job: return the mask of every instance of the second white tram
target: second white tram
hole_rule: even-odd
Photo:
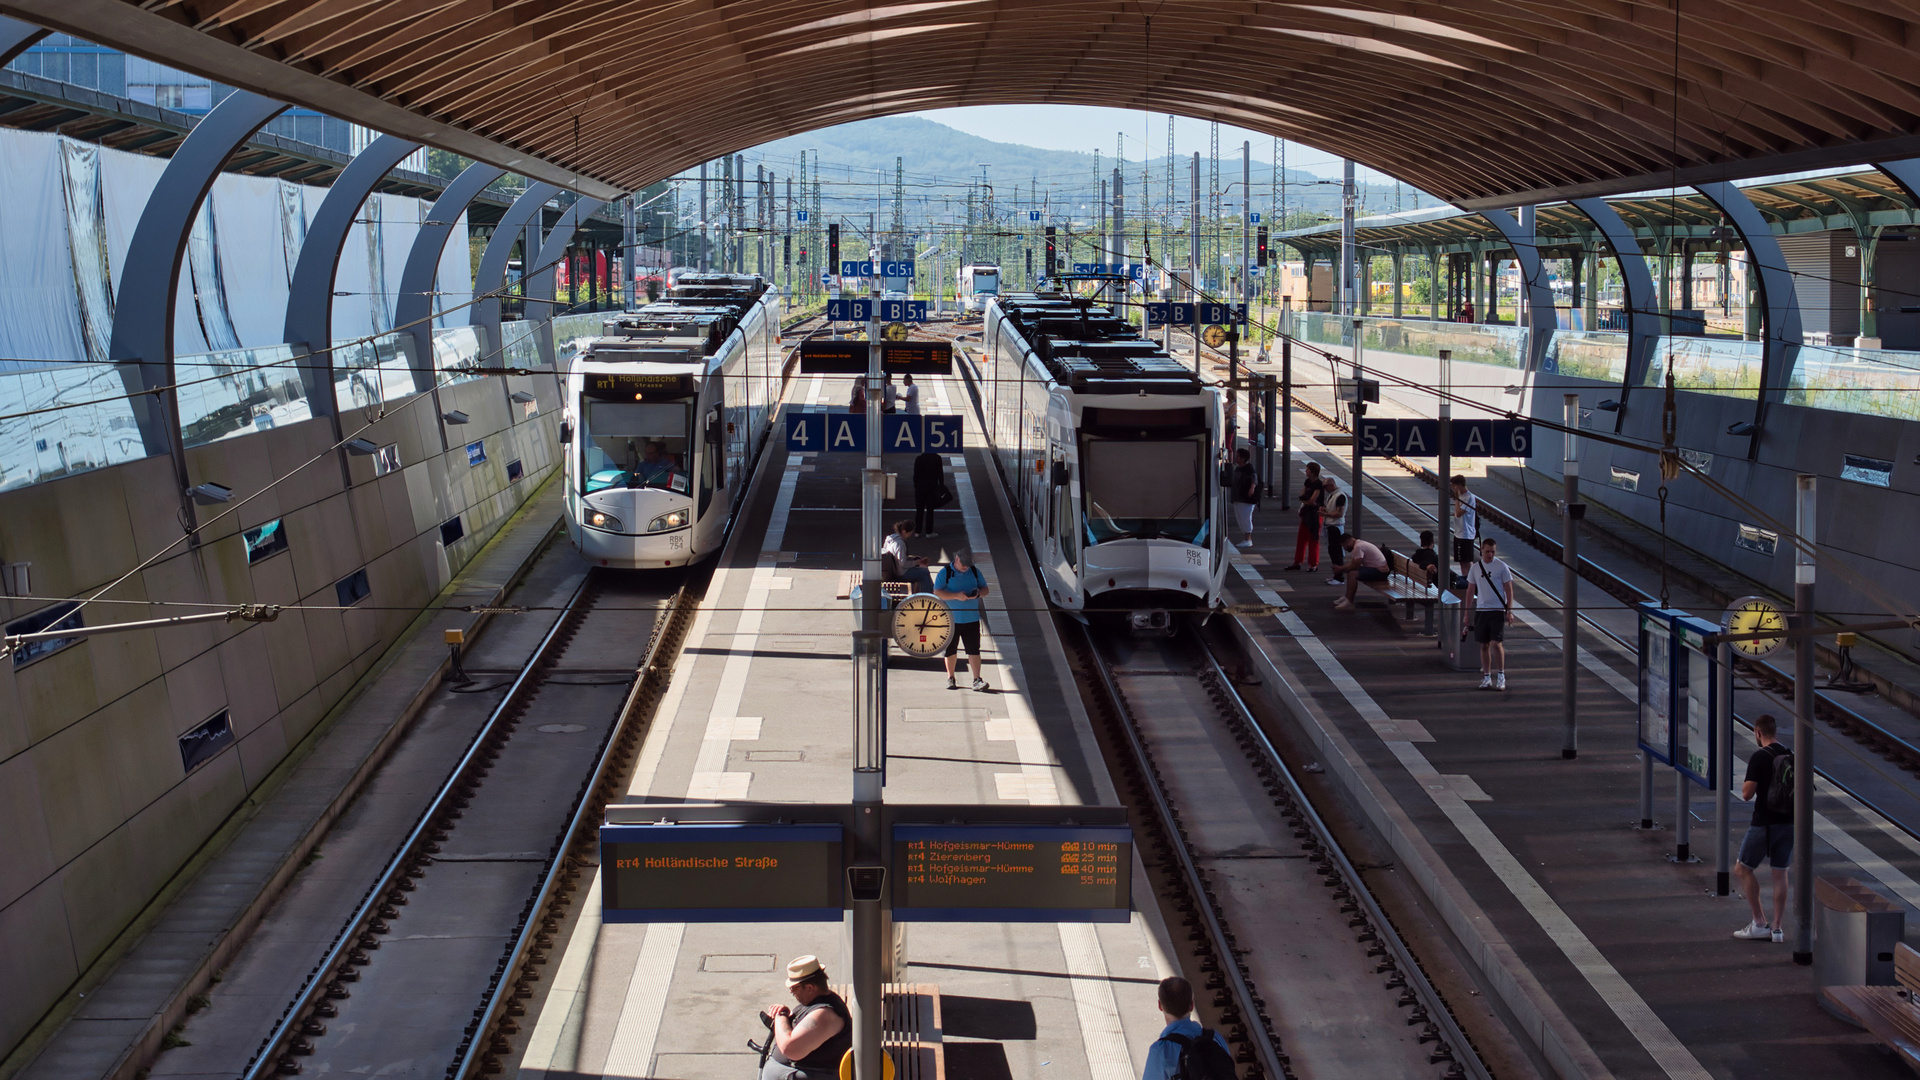
[[[566,375],[567,408],[562,425],[568,532],[573,545],[593,564],[620,568],[675,568],[713,556],[723,543],[727,526],[746,493],[753,466],[766,443],[780,389],[779,294],[758,276],[684,273],[659,301],[605,320],[602,335],[580,343]]]
[[[1101,610],[1128,613],[1136,629],[1167,629],[1172,612],[1206,613],[1222,604],[1229,509],[1223,485],[1223,406],[1219,393],[1104,305],[1058,294],[1014,294],[997,298],[987,311],[978,386],[992,452],[1005,480],[1051,603],[1073,612]]]

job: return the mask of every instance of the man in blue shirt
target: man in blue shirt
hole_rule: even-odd
[[[1168,1036],[1180,1036],[1189,1042],[1200,1037],[1205,1029],[1190,1016],[1193,1008],[1193,990],[1189,980],[1176,976],[1161,980],[1158,989],[1158,1004],[1167,1024],[1149,1049],[1141,1080],[1177,1080],[1183,1044]],[[1218,1042],[1220,1049],[1228,1054],[1227,1061],[1231,1062],[1231,1049],[1223,1038],[1215,1031],[1213,1038]]]
[[[985,692],[990,686],[982,677],[982,663],[980,653],[980,622],[984,598],[990,590],[978,568],[973,566],[969,550],[961,549],[952,554],[950,564],[942,569],[934,581],[933,594],[947,602],[952,614],[955,632],[948,642],[945,659],[949,690],[957,689],[956,672],[958,646],[965,644],[973,677],[972,690]]]

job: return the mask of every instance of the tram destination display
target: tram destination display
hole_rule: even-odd
[[[1130,917],[1131,830],[1124,826],[954,825],[895,825],[892,830],[893,917],[901,921],[1061,921],[1126,922]]]
[[[947,341],[904,341],[883,343],[880,351],[882,372],[893,375],[949,375],[952,371],[952,346]],[[807,339],[799,345],[802,374],[867,374],[869,361],[869,344],[864,341]]]
[[[843,826],[812,824],[609,824],[600,828],[604,922],[838,921],[843,911]]]

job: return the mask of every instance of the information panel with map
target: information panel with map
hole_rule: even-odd
[[[843,912],[843,827],[837,824],[608,824],[600,829],[604,922],[839,921]]]
[[[1131,830],[1124,826],[952,825],[894,825],[892,832],[893,918],[902,921],[1062,921],[1127,922],[1130,918]]]

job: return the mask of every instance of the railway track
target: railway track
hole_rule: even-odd
[[[573,898],[582,869],[596,862],[596,829],[604,804],[620,792],[695,606],[685,575],[664,579],[591,570],[584,576],[526,663],[504,683],[505,692],[405,838],[372,877],[372,883],[242,1073],[243,1080],[317,1072],[378,1072],[399,1061],[414,1075],[442,1060],[449,1079],[498,1074],[515,1050],[515,1036],[557,928]]]
[[[1313,1061],[1339,1061],[1348,1075],[1487,1079],[1488,1069],[1413,953],[1321,816],[1196,628],[1171,639],[1138,639],[1100,633],[1063,618],[1059,626],[1111,773],[1133,818],[1137,849],[1177,945],[1185,948],[1202,981],[1195,996],[1201,1022],[1227,1036],[1248,1080],[1314,1075]]]

